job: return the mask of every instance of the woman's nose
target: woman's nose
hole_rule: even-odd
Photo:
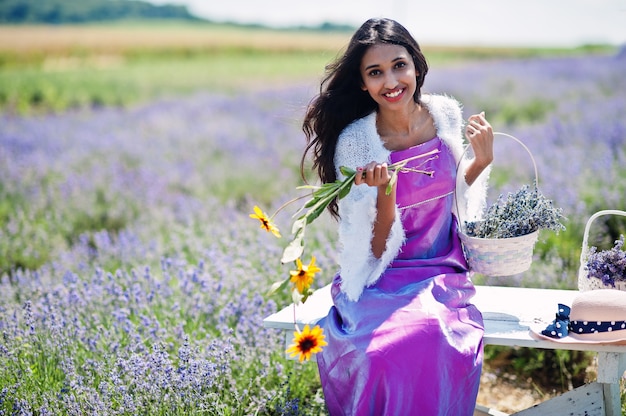
[[[392,89],[396,87],[397,85],[397,80],[393,73],[389,73],[385,75],[384,83],[384,87],[387,89]]]

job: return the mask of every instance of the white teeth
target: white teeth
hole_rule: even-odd
[[[401,89],[394,92],[385,94],[385,96],[389,97],[390,98],[394,98],[398,96],[402,93],[403,89]]]

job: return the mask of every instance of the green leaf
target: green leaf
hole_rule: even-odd
[[[398,172],[396,171],[394,171],[386,188],[385,194],[388,195],[390,195],[392,191],[393,187],[397,181],[398,177]]]
[[[348,177],[356,174],[356,171],[353,169],[349,168],[345,166],[340,166],[340,171],[344,176]]]
[[[320,198],[314,197],[305,204],[303,208],[309,208],[313,206],[318,202],[319,202]]]
[[[349,192],[351,188],[351,186],[341,187],[340,191],[337,196],[338,199],[341,199],[348,195]]]
[[[306,203],[304,207],[308,208],[318,203],[321,199],[334,198],[334,196],[338,191],[339,187],[340,189],[341,182],[335,182],[331,183],[325,184],[320,188],[313,193],[311,199]]]
[[[305,292],[302,297],[301,301],[303,302],[301,303],[305,303],[308,298],[314,293],[314,290],[313,290],[309,287]]]
[[[287,278],[287,279],[273,283],[268,293],[269,297],[275,293],[280,290],[284,290],[288,284],[291,278]]]
[[[337,180],[336,181],[322,185],[322,187],[314,193],[314,195],[322,197],[322,196],[326,196],[334,192],[336,192],[336,189],[341,186],[342,182],[343,181]]]
[[[355,173],[352,176],[348,177],[344,183],[343,184],[338,193],[337,198],[340,199],[344,198],[349,192],[354,182]]]
[[[311,223],[324,212],[324,210],[328,204],[328,203],[324,204],[319,204],[315,207],[314,207],[308,212],[307,213],[305,217],[307,221],[307,225]]]

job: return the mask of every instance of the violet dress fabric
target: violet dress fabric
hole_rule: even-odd
[[[366,288],[357,302],[349,301],[340,289],[340,276],[335,277],[331,289],[334,305],[322,323],[328,344],[317,357],[326,403],[331,415],[414,415],[429,416],[433,415],[466,416],[473,415],[482,365],[482,346],[483,326],[482,315],[470,301],[475,292],[457,233],[456,219],[451,213],[454,195],[456,167],[452,154],[438,137],[425,143],[405,150],[391,153],[393,162],[438,148],[441,153],[427,161],[420,159],[409,164],[421,169],[434,171],[433,178],[415,172],[399,174],[396,198],[407,239],[401,251],[376,284]]]

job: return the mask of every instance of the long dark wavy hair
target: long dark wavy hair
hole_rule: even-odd
[[[334,182],[337,178],[334,163],[335,150],[339,134],[352,122],[369,114],[377,109],[377,105],[368,92],[362,90],[363,83],[360,72],[361,61],[368,48],[377,44],[389,44],[403,46],[412,57],[416,70],[417,87],[413,97],[416,103],[420,102],[421,91],[428,68],[426,60],[418,44],[405,27],[393,20],[384,18],[368,19],[353,35],[343,55],[326,67],[326,74],[320,86],[320,93],[311,102],[307,109],[302,128],[306,136],[307,144],[300,165],[302,177],[304,178],[304,165],[308,152],[313,151],[313,162],[312,169],[317,171],[322,183]],[[333,201],[328,207],[333,217],[338,218],[337,201]]]

